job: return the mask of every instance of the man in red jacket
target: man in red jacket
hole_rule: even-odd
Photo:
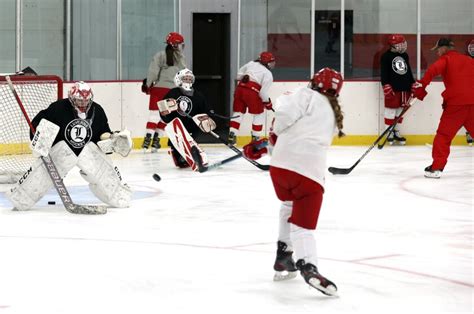
[[[450,151],[451,141],[462,126],[469,132],[474,135],[474,60],[468,56],[455,51],[453,41],[447,38],[441,38],[431,50],[435,51],[440,58],[428,68],[423,78],[413,85],[413,93],[418,99],[423,100],[427,93],[425,89],[430,83],[434,77],[441,75],[446,89],[442,92],[443,102],[443,111],[433,143],[432,153],[433,163],[429,166],[425,168],[425,177],[430,178],[440,178],[447,161]]]

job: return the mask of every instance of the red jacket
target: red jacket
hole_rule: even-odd
[[[446,105],[474,105],[474,59],[460,53],[454,50],[449,50],[427,69],[426,73],[420,81],[423,86],[427,86],[435,76],[441,75],[446,89],[443,91],[442,96]]]

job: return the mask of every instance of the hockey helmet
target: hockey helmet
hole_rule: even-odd
[[[259,55],[258,61],[264,65],[271,69],[274,68],[275,64],[275,60],[276,60],[274,56],[271,52],[265,51]]]
[[[474,39],[472,40],[471,40],[469,44],[467,46],[467,51],[470,56],[474,58]]]
[[[327,94],[335,96],[339,96],[339,94],[343,84],[343,78],[341,74],[333,69],[326,67],[315,73],[310,81],[310,88],[318,91],[324,94]]]
[[[72,105],[79,111],[83,113],[86,113],[92,103],[93,99],[93,94],[92,90],[88,84],[83,81],[78,81],[71,87],[68,93],[68,97]]]
[[[184,39],[182,35],[176,32],[172,32],[168,34],[166,38],[166,42],[167,44],[172,46],[175,48],[184,43]]]
[[[388,44],[393,47],[396,51],[400,53],[404,53],[407,49],[407,44],[406,40],[404,36],[400,34],[392,34],[388,36]]]
[[[194,83],[195,79],[195,77],[192,71],[186,68],[177,72],[174,78],[175,85],[185,90],[186,91],[192,91],[192,87]]]

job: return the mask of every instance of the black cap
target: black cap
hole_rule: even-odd
[[[431,48],[431,50],[435,50],[443,46],[452,47],[454,46],[454,42],[450,39],[448,38],[440,38],[436,43],[434,47]]]

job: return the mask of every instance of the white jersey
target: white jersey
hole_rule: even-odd
[[[326,167],[327,150],[331,143],[336,130],[335,116],[331,106],[327,98],[318,92],[306,87],[295,90],[290,94],[280,96],[277,100],[274,106],[275,112],[275,119],[273,127],[273,131],[278,137],[277,141],[272,153],[271,166],[290,170],[315,181],[324,187]]]
[[[259,95],[263,102],[269,101],[269,91],[270,87],[273,82],[273,76],[270,70],[259,62],[250,61],[239,69],[237,76],[237,80],[241,80],[244,75],[249,75],[250,80],[260,85],[261,89]]]

